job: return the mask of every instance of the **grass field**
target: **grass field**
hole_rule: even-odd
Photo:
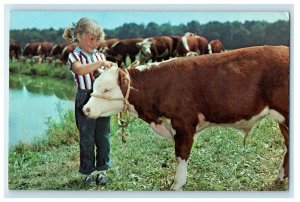
[[[92,190],[135,191],[162,191],[169,190],[175,173],[174,143],[159,136],[150,129],[146,123],[138,119],[134,120],[127,129],[128,135],[126,144],[122,143],[115,116],[112,120],[111,141],[111,156],[113,167],[108,171],[109,183],[104,186],[96,186],[86,187],[82,182],[83,176],[78,173],[79,163],[79,154],[78,135],[72,111],[61,116],[60,122],[56,123],[49,121],[48,140],[43,140],[31,145],[20,143],[9,150],[9,189],[16,190]],[[244,147],[242,132],[233,129],[221,127],[210,127],[196,135],[188,166],[187,184],[183,187],[183,191],[268,191],[272,190],[281,191],[288,190],[288,181],[278,185],[273,183],[277,176],[278,168],[285,152],[283,141],[277,124],[271,119],[267,117],[258,123],[253,129]]]
[[[27,62],[10,61],[9,67],[9,71],[12,73],[16,73],[21,74],[32,76],[46,76],[55,78],[60,79],[68,79],[72,80],[73,78],[70,71],[67,67],[66,65],[49,64],[47,63],[38,64]]]

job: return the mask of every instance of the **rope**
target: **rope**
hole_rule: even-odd
[[[129,120],[130,114],[130,104],[128,100],[129,95],[131,87],[130,84],[131,84],[131,80],[129,74],[129,73],[126,68],[125,71],[125,72],[127,79],[128,77],[128,84],[125,96],[124,98],[115,98],[107,97],[95,94],[96,93],[91,93],[90,96],[102,99],[109,100],[123,101],[124,105],[123,111],[119,113],[118,114],[118,124],[120,128],[121,126],[122,132],[121,134],[122,138],[122,142],[125,143],[126,143],[126,135],[125,128],[130,124],[128,123],[132,121]],[[124,117],[126,118],[122,118],[122,112],[124,112],[126,116]],[[120,69],[119,71],[121,71]]]

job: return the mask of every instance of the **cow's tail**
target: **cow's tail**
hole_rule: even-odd
[[[208,45],[208,53],[211,54],[212,54],[212,48],[210,42]]]

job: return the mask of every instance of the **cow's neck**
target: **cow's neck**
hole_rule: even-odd
[[[131,82],[131,89],[130,91],[128,100],[131,105],[132,110],[130,111],[134,114],[136,113],[137,116],[147,122],[149,123],[153,122],[158,123],[162,122],[158,119],[161,118],[155,115],[158,113],[154,113],[156,109],[152,107],[157,105],[155,105],[155,99],[150,97],[148,97],[148,92],[149,90],[154,91],[157,86],[158,85],[147,85],[150,83],[144,80],[145,75],[143,75],[147,72],[140,72],[139,70],[133,69],[129,69],[128,71],[130,76]]]

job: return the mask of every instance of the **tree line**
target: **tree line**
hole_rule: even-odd
[[[289,21],[285,21],[281,20],[271,23],[264,21],[245,21],[244,23],[236,21],[232,22],[226,22],[222,23],[215,21],[204,24],[201,24],[197,21],[193,20],[186,24],[174,25],[166,23],[160,25],[154,22],[151,22],[146,25],[133,23],[126,23],[114,29],[104,29],[107,39],[112,38],[121,38],[119,39],[140,37],[145,38],[155,36],[175,36],[177,35],[182,36],[184,33],[189,32],[206,37],[209,41],[217,38],[221,40],[226,50],[227,49],[233,49],[250,46],[261,45],[284,45],[289,46],[290,42],[290,26]],[[14,42],[20,44],[22,48],[29,42],[40,41],[47,41],[58,44],[66,41],[61,37],[65,29],[61,28],[57,30],[52,28],[48,29],[43,29],[31,28],[33,29],[10,30],[10,43]]]

